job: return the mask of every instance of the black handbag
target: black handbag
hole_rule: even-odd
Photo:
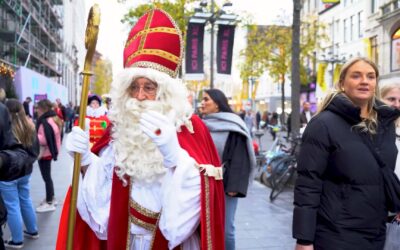
[[[396,213],[400,211],[400,181],[397,176],[392,169],[389,168],[374,149],[372,145],[372,142],[367,139],[365,135],[360,135],[367,146],[373,155],[380,167],[383,178],[387,204],[388,210]]]

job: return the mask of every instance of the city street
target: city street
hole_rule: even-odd
[[[240,199],[236,216],[236,243],[237,249],[268,249],[285,250],[293,249],[295,241],[291,238],[291,225],[293,205],[292,206],[293,195],[291,191],[287,190],[278,196],[274,203],[269,202],[269,195],[270,189],[261,184],[257,181],[255,181],[250,189],[246,198]],[[63,201],[67,188],[71,181],[72,171],[72,160],[63,149],[60,157],[57,162],[53,162],[52,173],[55,189],[55,194],[59,204],[55,212],[41,213],[37,213],[40,238],[36,240],[26,239],[25,237],[24,249],[35,250],[54,250],[58,229],[59,218]],[[45,187],[37,164],[35,164],[31,181],[31,192],[33,201],[35,208],[45,198]],[[268,147],[271,143],[270,135],[262,136],[263,147]],[[11,236],[6,226],[3,238],[6,240]]]

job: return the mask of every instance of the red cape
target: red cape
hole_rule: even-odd
[[[129,186],[123,187],[122,183],[114,172],[111,199],[110,215],[108,227],[108,241],[103,241],[99,240],[88,226],[81,218],[78,212],[76,222],[74,238],[74,249],[86,249],[90,250],[105,249],[126,249],[126,243],[128,242],[129,218],[128,210],[129,202]],[[224,242],[224,198],[223,183],[221,179],[217,181],[212,177],[208,177],[201,173],[201,215],[200,219],[201,245],[201,249],[214,250],[218,250],[225,249]],[[182,131],[178,133],[178,139],[181,147],[186,150],[191,157],[195,159],[198,164],[211,164],[215,166],[220,166],[220,161],[214,144],[208,130],[200,118],[194,115],[191,119],[195,133],[190,133],[186,127],[182,126]],[[66,250],[66,245],[68,222],[68,215],[70,200],[70,189],[65,200],[60,222],[56,250]],[[92,151],[97,154],[102,148],[108,144],[111,138],[111,126],[109,126],[106,131],[104,136],[93,146]],[[168,250],[168,243],[158,229],[156,235],[152,249],[163,250]]]

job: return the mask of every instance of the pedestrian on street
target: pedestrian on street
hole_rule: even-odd
[[[17,179],[8,181],[0,181],[0,192],[8,213],[7,222],[11,232],[11,239],[5,242],[5,247],[18,249],[23,247],[23,236],[34,239],[39,238],[36,216],[30,195],[30,179],[32,171],[33,163],[30,163],[25,165]],[[34,155],[39,155],[39,146],[34,124],[31,118],[27,117],[23,106],[17,99],[10,99],[5,102],[10,114],[12,133],[23,146],[25,150],[30,152]],[[23,230],[23,223],[25,223],[26,231]]]
[[[224,93],[217,89],[204,90],[200,111],[203,116],[203,120],[210,131],[215,144],[224,169],[224,173],[223,178],[225,194],[225,245],[227,250],[235,250],[235,228],[234,223],[236,210],[238,202],[238,198],[242,198],[246,197],[250,179],[252,176],[252,171],[255,167],[256,163],[252,139],[244,121],[236,114],[232,110],[229,105],[226,97]]]
[[[32,117],[30,113],[30,104],[32,101],[31,97],[28,96],[23,103],[23,105],[26,116],[31,117]]]
[[[107,117],[107,109],[102,103],[101,97],[95,94],[88,95],[88,104],[86,112],[86,117],[89,122],[89,133],[91,146],[95,144],[103,135],[106,128],[110,125],[110,121]]]
[[[253,131],[255,123],[255,118],[251,109],[248,109],[245,113],[244,119],[243,119],[250,135],[252,138],[253,136]]]
[[[387,210],[396,210],[400,208],[398,202],[391,198],[388,186],[399,188],[394,172],[397,151],[395,143],[395,127],[393,121],[399,117],[400,112],[384,104],[378,100],[378,80],[379,74],[377,66],[368,59],[359,57],[350,60],[343,66],[335,91],[326,97],[321,106],[319,112],[308,124],[303,135],[297,170],[298,174],[294,194],[293,236],[297,241],[296,249],[352,250],[359,249],[382,250],[385,242]]]
[[[114,80],[111,86],[112,107],[108,115],[112,123],[107,129],[105,134],[91,150],[99,155],[89,152],[89,135],[78,127],[74,127],[66,139],[66,149],[71,155],[75,152],[82,154],[81,170],[83,179],[80,184],[77,205],[77,217],[74,236],[74,249],[116,249],[144,250],[151,249],[164,250],[177,248],[194,250],[205,249],[216,250],[225,249],[223,232],[224,206],[222,171],[216,150],[206,126],[193,112],[185,85],[177,78],[183,54],[183,40],[175,21],[164,10],[152,9],[140,18],[130,32],[124,52],[124,69]],[[62,212],[57,244],[57,249],[65,249],[69,206],[68,198]],[[151,23],[151,30],[146,25]],[[141,43],[143,48],[136,46]]]
[[[56,205],[54,193],[54,188],[51,173],[51,164],[52,160],[56,161],[58,157],[58,153],[60,152],[61,138],[61,122],[53,108],[53,104],[49,100],[45,99],[38,102],[38,106],[37,110],[38,114],[38,119],[36,125],[40,147],[40,154],[38,162],[41,174],[44,181],[45,182],[46,196],[45,200],[36,209],[37,212],[47,212],[56,210],[55,204]]]
[[[400,109],[400,82],[391,82],[393,83],[386,84],[380,88],[381,97],[382,101],[386,103],[388,105],[397,109]],[[396,145],[399,152],[400,150],[400,119],[397,119],[395,123],[396,127]],[[400,155],[398,152],[397,157],[395,171],[396,175],[400,178]]]
[[[273,112],[269,121],[269,126],[270,124],[269,130],[272,137],[272,140],[275,141],[277,134],[278,131],[279,133],[278,120],[279,116],[277,112]]]
[[[304,101],[302,106],[303,108],[303,109],[300,115],[300,125],[303,127],[305,127],[314,115],[314,114],[310,109],[311,106],[309,102],[308,101]]]
[[[0,102],[0,181],[13,180],[21,177],[21,172],[25,171],[25,166],[28,164],[32,164],[36,160],[37,154],[24,150],[24,149],[21,143],[19,143],[12,132],[10,120],[10,116],[8,110],[4,104]],[[2,225],[6,222],[7,218],[7,211],[2,198],[0,197],[0,250],[4,250],[5,248],[4,243],[2,237]]]

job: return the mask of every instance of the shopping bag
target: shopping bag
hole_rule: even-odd
[[[396,250],[400,249],[400,223],[396,220],[394,219],[391,223],[387,223],[386,226],[386,239],[384,247],[384,250]]]

